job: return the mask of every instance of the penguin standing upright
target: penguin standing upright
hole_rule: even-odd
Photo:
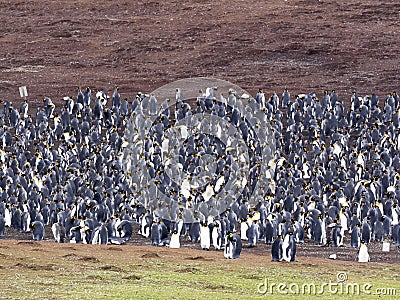
[[[358,254],[358,262],[368,262],[370,261],[370,257],[369,255],[367,246],[364,241],[361,241],[361,245]]]
[[[0,214],[0,237],[3,237],[5,232],[5,217],[4,219],[3,215]]]
[[[271,251],[272,257],[272,261],[277,262],[277,261],[281,261],[283,256],[283,245],[282,236],[280,235],[278,235],[276,239],[274,241],[272,245]]]
[[[361,237],[363,240],[365,244],[369,244],[371,239],[371,228],[368,222],[367,223],[367,219],[365,219],[362,224],[361,231]]]
[[[264,230],[265,237],[265,241],[267,245],[271,245],[272,244],[273,236],[273,230],[274,232],[273,226],[269,219],[267,218],[266,217],[265,224],[265,232]]]
[[[391,224],[392,220],[388,217],[386,215],[382,215],[381,219],[383,224],[383,235],[385,239],[391,235],[391,231],[392,227]]]
[[[319,217],[315,222],[313,228],[313,236],[315,243],[319,245],[323,245],[324,243],[324,236],[326,240],[326,231],[325,226]]]
[[[290,261],[289,254],[290,251],[289,246],[289,233],[287,233],[284,238],[282,244],[282,259],[288,262]]]
[[[154,246],[158,246],[161,242],[161,235],[159,225],[157,222],[153,221],[153,223],[151,227],[150,234],[151,244]]]
[[[210,230],[206,221],[205,223],[201,225],[200,232],[200,240],[201,248],[204,250],[209,250],[210,246]]]
[[[99,244],[103,245],[107,245],[109,236],[107,226],[105,224],[101,224],[99,229],[100,233],[99,234]]]
[[[295,240],[298,244],[299,243],[303,244],[304,242],[304,229],[300,222],[298,221],[296,221],[295,226],[295,233],[294,231]]]
[[[22,214],[21,210],[18,208],[13,211],[11,219],[11,228],[12,226],[15,230],[22,231],[22,224],[21,220]]]
[[[242,242],[240,238],[237,234],[229,233],[225,238],[225,243],[224,256],[228,259],[235,259],[239,258],[241,253],[242,247]]]
[[[296,250],[297,250],[295,238],[292,231],[289,231],[285,236],[283,241],[282,244],[282,259],[288,262],[294,262],[295,260]]]
[[[11,227],[11,219],[12,217],[9,207],[6,205],[4,213],[5,225],[7,227]]]
[[[140,231],[141,235],[142,235],[147,238],[150,236],[151,218],[150,219],[149,215],[143,215],[142,217],[141,215],[140,226]]]
[[[392,233],[392,241],[395,245],[399,247],[400,245],[400,225],[398,224],[397,224],[393,226]]]
[[[353,227],[353,229],[351,233],[351,247],[355,248],[359,248],[360,247],[361,235],[360,230],[360,226],[358,223],[357,225]]]
[[[246,219],[244,218],[241,219],[240,234],[241,234],[240,236],[242,240],[246,240],[248,239],[246,234],[248,227],[249,227]]]
[[[179,219],[175,224],[174,229],[174,231],[178,231],[177,232],[180,236],[184,234],[184,229],[183,231],[184,223],[183,219]]]
[[[212,231],[212,243],[215,249],[216,250],[220,250],[222,246],[222,237],[221,222],[217,220],[214,223],[214,225]]]
[[[160,240],[161,244],[165,246],[166,245],[168,240],[169,240],[168,235],[169,233],[167,225],[161,219],[159,222],[160,238]]]
[[[199,242],[200,238],[200,223],[196,220],[197,221],[192,224],[191,225],[189,231],[189,238],[191,242]]]
[[[32,231],[33,235],[33,239],[36,241],[40,241],[43,240],[44,234],[44,226],[42,222],[38,221],[35,221],[31,223]]]
[[[21,217],[22,229],[23,232],[29,232],[30,230],[30,226],[31,220],[29,212],[23,212]]]
[[[289,244],[288,248],[289,252],[287,256],[288,256],[290,262],[295,262],[296,260],[296,255],[297,249],[296,240],[293,234],[290,231],[289,236]]]
[[[172,234],[169,245],[169,248],[173,248],[175,249],[180,248],[180,239],[179,241],[180,236],[179,232],[176,230],[174,230],[174,232]]]
[[[100,226],[95,229],[91,235],[91,243],[94,244],[99,244],[106,245],[108,242],[108,230],[106,226],[107,225],[101,224]]]
[[[257,228],[256,221],[253,221],[252,224],[249,225],[247,230],[246,231],[246,235],[248,242],[248,247],[254,247],[256,246],[257,238]]]
[[[343,242],[342,229],[341,225],[336,225],[332,230],[332,236],[333,246],[335,247],[339,247],[343,246]]]
[[[81,233],[82,243],[85,244],[94,244],[93,241],[93,237],[96,236],[96,242],[98,245],[99,235],[99,231],[97,230],[98,229],[94,230],[86,226],[82,226],[80,231]]]
[[[229,239],[229,235],[232,233],[230,233],[226,235],[225,239],[224,256],[225,258],[230,259],[232,258],[232,255],[233,251],[232,253],[233,250],[230,243],[228,239]]]
[[[374,224],[373,237],[375,242],[381,242],[383,240],[383,236],[384,232],[383,225],[382,221],[379,219],[377,219]]]
[[[53,224],[51,228],[52,230],[53,235],[57,243],[64,243],[65,239],[66,233],[65,229],[61,222],[57,222]]]

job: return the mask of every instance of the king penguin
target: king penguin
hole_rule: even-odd
[[[339,247],[343,246],[343,242],[342,229],[341,225],[336,225],[332,230],[332,236],[333,246],[335,247]]]
[[[212,231],[212,243],[215,249],[216,250],[220,250],[222,246],[222,239],[221,222],[218,220],[217,219],[214,223],[214,225]]]
[[[44,234],[44,226],[42,222],[38,221],[35,221],[31,223],[32,231],[33,235],[33,239],[36,241],[40,241],[43,240]]]
[[[354,248],[359,248],[360,246],[361,237],[360,226],[361,225],[357,224],[355,225],[351,233],[351,247]]]
[[[296,250],[297,252],[296,240],[292,232],[290,232],[289,235],[289,246],[288,248],[289,252],[288,257],[290,262],[295,262],[296,260]]]
[[[174,230],[174,231],[171,236],[169,247],[175,249],[180,248],[180,239],[179,241],[180,236],[177,230]]]
[[[24,232],[28,232],[30,231],[30,227],[29,226],[31,222],[31,220],[29,212],[23,212],[21,217],[22,227],[22,231]]]
[[[247,230],[246,231],[246,235],[248,242],[248,247],[255,247],[257,242],[257,227],[256,222],[258,221],[253,221],[252,224],[249,225]]]
[[[161,243],[161,239],[160,235],[161,235],[159,224],[153,220],[152,227],[151,225],[150,235],[151,243],[153,246],[157,246]]]
[[[368,262],[370,261],[370,257],[369,255],[367,246],[364,241],[361,241],[361,244],[358,255],[358,262]]]
[[[289,231],[285,236],[285,237],[282,243],[282,259],[288,262],[294,262],[295,260],[296,251],[297,249],[295,239],[292,231]]]
[[[274,241],[272,245],[271,251],[272,255],[272,261],[277,262],[282,260],[283,256],[283,244],[282,237],[280,234]]]
[[[282,244],[282,259],[288,262],[290,261],[289,254],[290,251],[289,246],[289,233],[287,233],[284,238]]]
[[[241,253],[242,247],[242,242],[240,238],[237,234],[229,233],[225,238],[225,242],[224,257],[228,259],[235,259],[239,258]]]
[[[196,221],[192,224],[191,225],[189,231],[189,238],[191,242],[199,242],[200,240],[200,222],[198,220],[194,220]]]
[[[96,228],[95,229],[92,234],[91,237],[91,244],[99,244],[106,245],[108,242],[108,231],[106,225],[102,224]]]
[[[5,225],[7,227],[11,227],[11,213],[9,208],[8,205],[6,205],[4,213]]]
[[[64,243],[65,239],[66,233],[65,229],[61,222],[57,222],[53,224],[51,228],[52,230],[53,235],[57,243]]]
[[[381,220],[379,219],[377,219],[374,224],[373,236],[374,240],[374,241],[381,242],[383,239],[384,230],[383,229],[383,224]]]
[[[117,228],[117,230],[119,233],[120,237],[124,238],[127,242],[131,237],[133,232],[133,228],[132,226],[133,222],[128,220],[122,220],[119,224]]]
[[[5,220],[3,216],[3,215],[0,214],[0,237],[3,237],[5,232]]]
[[[150,236],[151,221],[151,215],[147,214],[141,216],[140,225],[140,231],[141,235],[142,235],[147,238]]]
[[[367,218],[365,218],[362,224],[361,229],[361,237],[363,240],[365,244],[369,244],[371,239],[371,228],[368,222],[367,223]]]
[[[201,225],[200,232],[200,240],[201,248],[204,250],[209,250],[210,246],[210,240],[211,242],[210,235],[210,230],[207,224],[207,222],[205,222],[205,223]]]
[[[269,219],[267,218],[266,217],[265,224],[265,241],[267,245],[271,245],[273,240],[273,226]]]
[[[245,218],[242,218],[241,220],[240,233],[241,235],[240,236],[242,240],[248,240],[246,233],[248,228],[249,228],[247,221]]]

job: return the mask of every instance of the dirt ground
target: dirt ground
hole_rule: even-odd
[[[306,241],[306,243],[297,245],[297,255],[300,261],[305,259],[309,260],[316,259],[328,259],[331,254],[337,254],[337,260],[330,262],[338,264],[342,264],[343,261],[356,262],[358,258],[358,250],[350,247],[350,237],[347,233],[344,243],[345,247],[324,247],[318,246],[310,241]],[[368,244],[368,249],[372,262],[379,262],[400,264],[400,249],[393,244],[390,247],[390,252],[382,252],[382,243],[374,243]],[[271,246],[261,242],[254,248],[248,248],[245,241],[243,241],[243,252],[253,260],[261,259],[271,261]],[[142,246],[145,252],[151,252],[157,249],[162,252],[164,247],[155,247],[151,246],[150,239],[147,239],[138,234],[139,227],[135,224],[134,233],[132,237],[126,244],[124,249],[130,249],[130,246]],[[4,240],[10,240],[10,243],[16,243],[12,240],[19,240],[32,241],[32,237],[31,233],[21,233],[7,227],[7,230],[2,243],[6,243]],[[191,243],[187,237],[181,237],[181,248],[186,249],[187,253],[199,253],[192,250],[201,250],[200,243]],[[46,234],[44,240],[51,243],[55,242],[49,226],[46,226]],[[215,251],[212,246],[209,251],[203,251],[215,253],[215,257],[223,256],[222,251]],[[24,244],[19,244],[23,247]],[[67,243],[65,246],[68,247]]]
[[[324,90],[336,89],[342,99],[349,99],[354,90],[361,95],[376,93],[381,99],[388,93],[399,89],[400,37],[400,7],[396,1],[319,1],[315,0],[261,1],[222,0],[218,1],[194,0],[166,1],[132,1],[116,0],[110,1],[70,0],[58,1],[0,0],[0,17],[2,21],[0,28],[0,100],[19,102],[18,86],[28,86],[29,100],[35,105],[45,96],[51,97],[56,104],[65,96],[75,96],[77,86],[90,86],[94,91],[103,90],[110,94],[117,84],[122,96],[131,99],[137,91],[149,92],[175,80],[189,77],[206,76],[229,80],[254,94],[261,87],[270,96],[274,91],[281,93],[286,86],[293,93],[315,92],[321,96]],[[356,260],[356,250],[349,247],[334,249],[305,244],[299,246],[299,256],[326,258],[335,252],[340,260]],[[400,251],[393,246],[390,254],[383,254],[379,243],[370,246],[371,260],[400,262]],[[269,253],[269,246],[262,245],[245,251],[255,255]],[[6,238],[31,239],[29,234],[10,233]],[[142,245],[149,242],[136,236],[129,244]],[[200,248],[185,242],[184,247]]]
[[[199,76],[211,76],[230,81],[253,93],[262,87],[268,96],[275,91],[281,93],[286,86],[293,94],[312,92],[322,95],[324,90],[336,89],[343,99],[348,99],[354,90],[361,95],[375,93],[382,97],[399,88],[399,76],[400,50],[398,43],[400,36],[400,10],[397,1],[344,1],[306,0],[244,1],[234,0],[210,1],[204,0],[154,1],[128,1],[124,0],[102,1],[79,0],[67,1],[0,0],[0,15],[2,22],[0,29],[0,90],[1,100],[19,100],[18,86],[27,84],[31,102],[47,96],[57,102],[64,96],[74,96],[77,86],[89,86],[94,90],[103,89],[110,94],[117,84],[123,97],[131,98],[137,90],[148,92],[177,79]]]
[[[178,259],[188,260],[211,261],[215,260],[222,261],[226,260],[223,255],[223,251],[204,251],[198,248],[194,250],[183,247],[179,249],[174,249],[146,246],[140,246],[136,245],[131,247],[127,246],[118,246],[114,245],[110,246],[98,245],[79,245],[69,244],[64,247],[60,244],[43,241],[39,242],[29,241],[8,241],[0,240],[0,249],[4,249],[0,252],[10,252],[6,249],[18,248],[18,252],[23,253],[25,247],[25,251],[32,251],[32,248],[44,253],[57,251],[61,253],[66,252],[77,251],[75,255],[82,255],[88,260],[94,260],[98,257],[108,256],[111,251],[121,252],[120,255],[126,257],[132,256],[133,257],[151,258],[166,257],[174,257]],[[260,254],[256,257],[254,253],[243,251],[238,261],[242,264],[254,263],[257,258],[266,265],[278,264],[276,262],[272,262],[268,253],[264,253]],[[336,261],[328,260],[318,257],[313,258],[305,256],[299,256],[297,262],[306,263],[314,263],[326,266],[333,263],[339,266],[348,266],[349,262],[338,260]],[[388,264],[381,261],[378,265],[387,266]],[[0,259],[5,257],[0,255]]]

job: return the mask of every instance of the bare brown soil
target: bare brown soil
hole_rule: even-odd
[[[204,251],[200,249],[191,249],[187,247],[183,247],[179,249],[173,249],[145,246],[124,246],[84,245],[69,244],[64,246],[56,243],[51,243],[44,241],[40,242],[10,241],[0,240],[0,249],[6,249],[1,252],[10,252],[7,249],[17,248],[22,254],[24,247],[26,251],[53,252],[57,251],[62,258],[74,261],[99,262],[102,257],[106,257],[110,255],[118,255],[122,257],[127,257],[131,256],[136,257],[153,259],[171,257],[176,257],[178,259],[190,261],[203,261],[226,260],[221,251]],[[261,253],[255,256],[255,254],[244,250],[239,260],[241,264],[248,264],[258,258],[263,264],[268,265],[272,263],[268,253]],[[304,263],[317,263],[325,266],[331,263],[340,266],[345,266],[350,262],[328,260],[318,257],[299,256],[299,262]],[[101,267],[104,270],[113,270],[118,271],[116,266],[105,265]],[[9,255],[3,254],[0,259]],[[24,266],[23,262],[19,266]]]
[[[216,262],[227,261],[224,257],[222,252],[212,251],[205,251],[197,249],[189,249],[185,247],[178,249],[173,249],[145,246],[115,246],[71,244],[65,246],[55,243],[50,243],[45,241],[39,242],[29,242],[8,241],[0,240],[0,246],[1,252],[0,259],[7,259],[7,265],[14,263],[14,267],[19,268],[35,270],[51,270],[58,267],[46,258],[35,263],[28,263],[31,259],[28,254],[29,259],[21,258],[25,253],[36,252],[45,254],[56,261],[58,259],[98,264],[100,270],[117,272],[122,271],[120,267],[108,264],[104,264],[104,260],[108,260],[113,256],[117,256],[120,263],[129,258],[154,259],[163,259],[181,261]],[[253,253],[243,252],[239,259],[233,261],[240,265],[246,265],[253,264],[256,260],[260,265],[269,266],[280,264],[271,261],[267,254],[260,254],[256,256]],[[314,266],[318,265],[325,268],[334,265],[337,267],[348,267],[350,262],[326,260],[322,258],[300,257],[298,262],[305,266]],[[387,267],[391,265],[381,261],[370,268]],[[352,267],[362,269],[363,264],[356,265],[352,263]],[[181,272],[190,272],[190,268],[178,270]],[[130,280],[140,279],[131,276]],[[15,253],[11,253],[11,249],[16,249]],[[46,260],[46,264],[42,263]]]
[[[298,260],[311,259],[329,259],[330,254],[336,254],[337,258],[336,262],[332,261],[332,263],[343,261],[350,261],[357,262],[358,249],[350,248],[350,238],[347,234],[344,243],[345,247],[323,247],[316,245],[310,241],[305,242],[307,243],[297,245],[297,252]],[[372,262],[384,262],[400,264],[400,250],[393,243],[390,248],[390,252],[382,252],[382,243],[376,243],[374,242],[368,245],[368,249]],[[150,239],[147,239],[136,233],[140,230],[135,224],[134,233],[132,237],[123,248],[110,245],[110,249],[128,249],[132,246],[144,246],[145,251],[143,255],[149,255],[149,258],[154,257],[153,249],[162,252],[164,247],[157,247],[151,246]],[[251,248],[247,247],[246,241],[243,241],[243,253],[250,256],[255,260],[259,259],[271,261],[271,246],[261,242],[255,247]],[[20,233],[8,227],[4,239],[9,240],[10,243],[15,243],[15,239],[20,240],[17,245],[26,245],[31,246],[35,244],[30,233]],[[187,237],[181,237],[181,248],[186,250],[190,253],[194,255],[194,260],[201,252],[201,248],[199,243],[191,243]],[[55,243],[54,239],[49,226],[46,226],[46,235],[44,240],[50,243]],[[217,257],[223,257],[222,251],[215,251],[212,246],[209,251],[203,252],[215,252]],[[65,248],[74,244],[65,244]],[[195,250],[200,250],[200,252],[194,251]]]
[[[31,100],[40,99],[47,95],[57,102],[64,96],[74,96],[76,86],[89,86],[95,90],[102,89],[110,93],[117,84],[123,97],[131,97],[139,90],[148,92],[177,79],[199,76],[212,76],[233,82],[253,93],[262,87],[267,94],[281,92],[287,86],[293,93],[314,92],[321,95],[324,89],[336,89],[344,100],[349,98],[353,90],[363,94],[377,93],[381,97],[399,88],[399,77],[400,49],[397,44],[400,39],[400,13],[397,1],[327,1],[323,0],[229,1],[190,0],[170,1],[96,1],[90,0],[58,1],[0,0],[0,15],[2,22],[0,29],[0,94],[2,100],[19,100],[18,86],[27,85]]]

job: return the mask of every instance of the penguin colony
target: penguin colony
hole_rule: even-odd
[[[275,141],[273,157],[269,162],[259,161],[256,138],[237,110],[243,104],[234,90],[229,90],[227,99],[215,96],[216,88],[207,89],[207,93],[201,92],[195,103],[188,103],[177,88],[175,108],[163,106],[163,111],[154,124],[147,124],[142,111],[157,112],[158,100],[153,95],[137,94],[132,100],[122,99],[116,87],[111,99],[102,91],[92,97],[91,89],[79,90],[76,97],[65,97],[63,106],[58,111],[50,98],[45,98],[33,117],[30,113],[28,101],[23,102],[18,110],[10,101],[6,101],[0,111],[0,237],[10,232],[9,228],[22,232],[31,232],[33,240],[43,240],[46,226],[50,226],[56,242],[66,242],[100,244],[123,244],[132,237],[134,224],[139,225],[139,233],[154,245],[168,245],[172,248],[179,248],[181,239],[187,239],[205,249],[223,250],[226,258],[239,258],[243,241],[249,248],[264,243],[272,245],[271,255],[274,261],[295,261],[296,245],[309,241],[321,246],[365,248],[368,243],[390,241],[400,248],[399,200],[400,196],[400,108],[398,95],[394,92],[386,96],[381,106],[375,94],[361,97],[355,93],[351,96],[348,110],[335,92],[325,91],[321,100],[314,93],[291,96],[287,89],[280,97],[275,93],[268,99],[260,89],[253,102],[264,113],[257,124],[270,123]],[[213,183],[210,195],[206,190],[196,193],[172,182],[160,167],[161,155],[169,155],[163,151],[163,131],[192,112],[191,104],[196,113],[207,112],[229,120],[240,130],[242,137],[254,150],[250,159],[254,164],[240,197],[231,199],[222,209],[211,199],[214,192],[228,180]],[[200,164],[201,154],[214,152],[223,147],[217,139],[205,135],[195,138],[188,137],[185,150],[180,153],[180,165],[192,173],[201,172]],[[240,158],[231,156],[223,160],[215,160],[216,172],[228,177],[230,169]],[[260,171],[260,163],[265,163],[268,181],[262,189],[252,190],[252,183]],[[129,141],[135,143],[132,151],[144,148],[144,158],[132,154],[128,173],[124,153]],[[130,122],[137,122],[140,127],[154,127],[153,136],[142,137],[143,132],[130,130]],[[141,186],[145,171],[157,189]],[[174,201],[161,203],[157,198],[160,190]],[[250,203],[250,197],[256,197],[256,203]]]

